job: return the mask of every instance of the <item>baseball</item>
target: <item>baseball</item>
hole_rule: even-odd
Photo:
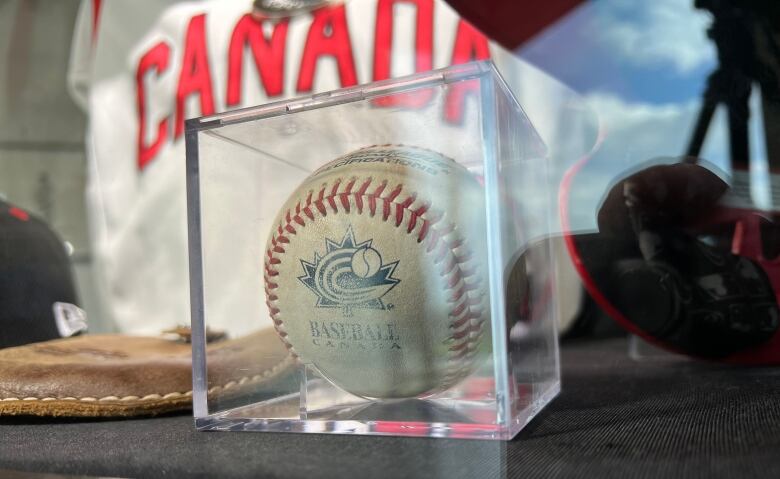
[[[367,398],[401,398],[429,396],[448,389],[473,371],[475,352],[479,346],[488,316],[485,273],[486,251],[484,196],[480,185],[466,169],[453,160],[432,151],[414,147],[385,145],[360,149],[328,163],[306,179],[283,205],[267,243],[264,278],[267,303],[278,335],[293,355],[345,391]]]

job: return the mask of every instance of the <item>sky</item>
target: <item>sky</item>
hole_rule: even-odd
[[[603,144],[587,169],[587,191],[580,191],[574,227],[592,228],[599,201],[610,184],[641,163],[661,157],[674,158],[685,152],[700,106],[708,75],[717,67],[716,49],[706,33],[712,20],[709,12],[693,9],[693,0],[590,0],[518,50],[519,56],[546,71],[582,95],[584,100],[596,113],[605,136]],[[712,123],[701,157],[709,162],[725,177],[729,176],[728,154],[728,137],[725,122],[725,112],[719,109]],[[755,162],[753,200],[759,204],[767,202],[767,184],[761,185],[762,166],[759,115],[753,114],[751,147]],[[758,96],[753,97],[753,111],[758,111]]]
[[[700,96],[706,76],[716,65],[715,50],[706,35],[706,29],[710,21],[707,13],[692,8],[693,0],[656,0],[648,2],[638,2],[634,0],[591,0],[528,44],[520,52],[524,58],[542,67],[581,92],[608,92],[619,95],[629,101],[664,103],[685,101]]]

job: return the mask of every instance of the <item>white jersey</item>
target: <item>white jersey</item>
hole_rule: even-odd
[[[493,43],[457,15],[446,2],[438,0],[353,0],[283,19],[255,19],[250,13],[252,0],[206,0],[202,1],[136,0],[132,2],[106,2],[83,0],[74,40],[69,81],[74,97],[89,113],[88,153],[89,163],[87,199],[95,259],[108,314],[122,332],[150,334],[190,320],[184,161],[184,119],[394,77],[478,59],[493,58],[547,144],[555,143],[557,118],[575,94]],[[253,304],[225,283],[210,296],[223,303],[226,314],[211,317],[208,325],[241,334],[259,326],[243,319],[240,304]],[[475,96],[465,94],[450,98],[440,120],[458,126]]]

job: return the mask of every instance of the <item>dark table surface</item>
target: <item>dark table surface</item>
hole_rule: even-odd
[[[382,437],[220,432],[195,432],[190,416],[182,415],[150,419],[106,421],[61,420],[55,422],[21,418],[0,418],[0,469],[123,477],[336,477],[340,478],[403,477],[447,478],[540,477],[626,478],[641,477],[741,477],[780,478],[780,368],[744,368],[690,361],[670,356],[655,356],[639,361],[628,359],[625,338],[565,344],[562,349],[563,393],[511,442],[478,441]]]

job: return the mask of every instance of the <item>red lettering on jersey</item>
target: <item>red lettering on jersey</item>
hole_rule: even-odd
[[[92,25],[91,40],[94,46],[96,40],[99,23],[100,15],[102,4],[102,0],[92,0]]]
[[[200,98],[201,115],[208,115],[213,114],[215,110],[210,69],[207,52],[205,32],[205,14],[201,14],[192,18],[188,26],[186,33],[182,67],[177,88],[175,137],[178,138],[184,131],[184,109],[187,98],[193,94],[198,94]]]
[[[394,19],[393,10],[396,4],[401,3],[413,4],[416,8],[415,55],[415,72],[429,71],[433,69],[433,0],[379,0],[377,8],[376,33],[374,51],[373,77],[375,81],[389,79],[391,75],[393,32],[393,25]],[[376,99],[373,103],[379,106],[398,106],[410,108],[417,108],[422,107],[429,103],[432,97],[433,91],[429,89],[425,89],[407,94],[389,96]]]
[[[160,42],[142,56],[138,64],[136,75],[137,108],[138,120],[138,150],[137,165],[139,170],[143,170],[156,155],[166,139],[168,130],[168,117],[159,122],[155,140],[149,145],[145,144],[146,126],[146,99],[144,81],[148,74],[154,73],[157,78],[168,68],[170,57],[170,47],[164,42]]]
[[[241,102],[242,73],[244,52],[247,45],[251,48],[255,65],[259,73],[267,97],[277,96],[283,94],[284,74],[284,58],[288,24],[287,20],[278,21],[274,26],[271,38],[267,39],[263,31],[264,23],[271,19],[259,19],[250,14],[246,14],[238,22],[233,32],[230,43],[228,57],[228,69],[226,106],[235,106]]]
[[[323,56],[331,56],[336,59],[342,87],[353,86],[357,84],[356,70],[346,17],[346,10],[344,5],[330,7],[324,7],[313,12],[314,17],[308,33],[303,53],[297,86],[297,92],[311,92],[313,85],[315,72],[318,60]]]
[[[483,34],[464,20],[460,20],[453,49],[452,64],[460,64],[475,60],[482,60],[491,58],[488,40]],[[448,93],[445,103],[445,119],[451,123],[460,124],[463,120],[466,96],[476,92],[479,87],[479,83],[475,81],[464,81],[453,85]]]

